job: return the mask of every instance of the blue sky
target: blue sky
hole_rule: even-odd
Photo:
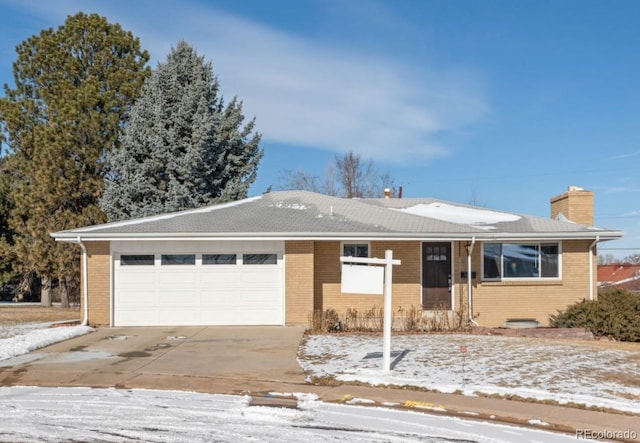
[[[243,99],[246,117],[255,117],[265,153],[252,196],[278,184],[283,169],[303,169],[319,176],[336,155],[351,150],[374,160],[380,170],[390,172],[407,197],[434,197],[530,215],[549,216],[549,199],[573,184],[595,192],[595,225],[626,231],[622,240],[602,244],[599,251],[621,257],[640,252],[640,4],[634,0],[503,0],[306,0],[184,1],[148,0],[72,1],[0,0],[0,83],[12,83],[11,64],[15,58],[15,46],[41,29],[60,26],[68,15],[81,11],[99,13],[136,35],[157,64],[181,38],[212,62],[224,96]]]

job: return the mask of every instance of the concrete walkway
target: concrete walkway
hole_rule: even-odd
[[[400,407],[424,412],[512,423],[572,433],[583,431],[607,436],[609,440],[640,441],[640,417],[557,406],[500,399],[353,385],[317,386],[307,383],[295,356],[305,328],[299,327],[159,327],[155,328],[102,328],[91,334],[79,337],[0,363],[0,386],[75,386],[185,390],[201,392],[251,395],[255,404],[295,407],[296,401],[292,393],[314,393],[327,402],[345,402],[366,399],[387,407]]]

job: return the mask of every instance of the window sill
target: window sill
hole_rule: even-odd
[[[525,279],[521,280],[513,280],[491,281],[482,281],[480,285],[489,287],[494,286],[557,286],[561,286],[564,282],[560,279],[555,279],[551,280],[547,279]]]

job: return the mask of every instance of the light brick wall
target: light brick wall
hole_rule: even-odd
[[[88,260],[88,293],[89,325],[109,325],[110,318],[110,242],[86,242],[85,245],[87,250]],[[81,296],[81,312],[84,312],[84,296]]]
[[[309,313],[313,311],[314,297],[314,241],[287,241],[285,244],[285,324],[307,324],[309,319]]]
[[[318,241],[315,245],[315,285],[314,310],[324,310],[333,308],[341,315],[345,315],[347,308],[355,308],[362,312],[374,307],[381,308],[383,304],[383,295],[345,294],[341,292],[341,264],[339,260],[341,253],[341,243],[337,241]],[[370,242],[370,253],[372,257],[384,258],[385,249],[393,249],[394,259],[401,259],[402,265],[393,267],[393,310],[396,314],[399,308],[420,307],[420,295],[421,291],[420,278],[420,242]]]
[[[481,244],[476,244],[472,257],[472,270],[478,274],[473,281],[473,308],[478,324],[491,327],[502,326],[507,318],[534,318],[547,326],[549,315],[589,296],[589,284],[588,280],[590,239],[562,242],[562,279],[558,281],[516,282],[481,282]],[[285,245],[285,323],[290,324],[306,324],[310,313],[314,310],[336,309],[342,316],[349,307],[364,311],[383,305],[383,297],[378,295],[343,294],[340,290],[341,281],[341,243],[337,241],[287,241]],[[402,260],[402,265],[393,267],[393,311],[397,314],[399,308],[421,307],[421,243],[416,241],[402,242],[371,242],[371,256],[383,258],[385,249],[393,249],[395,258]],[[88,264],[89,324],[94,325],[108,325],[110,320],[110,242],[87,242]],[[460,271],[466,271],[466,243],[454,244],[452,255],[454,270],[455,307],[467,300],[466,280],[460,279]],[[590,256],[595,270],[596,254]],[[595,271],[593,277],[593,288],[597,288]],[[82,306],[85,300],[81,297]]]
[[[535,318],[544,326],[548,325],[549,315],[589,296],[589,282],[587,277],[589,270],[589,240],[562,241],[562,279],[555,281],[483,282],[481,278],[481,261],[482,247],[480,243],[475,244],[472,256],[472,271],[476,271],[476,278],[472,280],[473,313],[480,326],[501,327],[507,318]],[[340,241],[315,243],[314,310],[334,309],[343,316],[348,308],[355,308],[362,312],[375,307],[382,308],[383,296],[372,295],[344,294],[340,292]],[[402,266],[394,266],[393,277],[393,310],[396,315],[399,308],[421,307],[421,242],[371,242],[371,256],[384,257],[385,249],[393,249],[395,258],[402,260]],[[466,242],[455,243],[452,251],[453,273],[454,308],[466,307],[468,299],[467,280],[459,274],[467,269],[467,255]],[[596,255],[592,255],[591,259],[595,270]],[[594,271],[593,288],[596,288],[596,277]]]
[[[480,264],[482,247],[478,244],[474,250],[472,261],[473,270],[477,271],[477,277],[474,281],[473,294],[473,312],[477,322],[482,326],[495,327],[502,327],[507,318],[532,318],[538,320],[542,326],[548,326],[549,316],[580,300],[589,298],[589,256],[587,252],[592,241],[588,240],[562,241],[562,279],[557,281],[547,280],[514,282],[482,282]],[[596,254],[590,256],[595,268]],[[596,288],[596,277],[594,272],[593,287]],[[466,294],[466,283],[461,285]]]

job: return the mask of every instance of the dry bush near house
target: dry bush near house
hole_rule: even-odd
[[[329,332],[338,332],[342,330],[342,326],[337,312],[333,309],[328,309],[324,311],[317,310],[309,314],[309,322],[310,326],[308,330],[309,333],[317,334]]]
[[[365,311],[360,312],[356,309],[348,308],[344,320],[344,331],[373,332],[381,332],[383,329],[383,319],[384,313],[383,309],[375,306]]]
[[[405,310],[401,306],[398,311],[401,320],[400,323],[404,331],[420,331],[422,326],[422,310],[418,309],[413,304],[411,307]]]
[[[21,324],[34,323],[42,323],[73,320],[78,320],[81,316],[79,307],[71,308],[48,307],[14,304],[9,305],[0,305],[0,326],[13,326]]]
[[[338,314],[335,309],[328,309],[324,311],[316,311],[309,314],[309,333],[314,334],[333,333],[338,332],[379,333],[383,331],[384,321],[384,311],[382,307],[373,306],[372,308],[363,311],[353,308],[348,308],[343,316]],[[461,310],[453,312],[445,307],[425,312],[420,308],[413,305],[408,308],[399,307],[397,312],[392,314],[392,329],[397,332],[413,333],[467,331],[469,326],[465,316],[465,311]]]
[[[427,315],[423,317],[423,321],[425,325],[425,330],[430,331],[437,332],[450,331],[455,329],[452,317],[452,312],[441,307],[433,310],[429,311]]]

